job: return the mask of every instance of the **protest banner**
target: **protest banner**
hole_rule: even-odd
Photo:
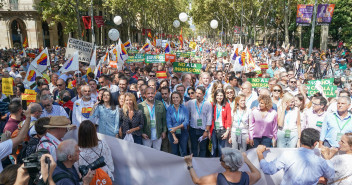
[[[268,84],[269,78],[249,78],[248,80],[252,85],[253,88],[266,87],[268,87]]]
[[[191,56],[191,52],[176,52],[176,58],[182,57],[185,58],[189,58]]]
[[[268,69],[268,64],[266,63],[261,63],[260,66],[261,69]]]
[[[2,78],[2,93],[6,95],[13,95],[13,78]]]
[[[24,94],[36,94],[35,90],[27,89],[26,88]]]
[[[78,51],[79,57],[79,61],[89,63],[92,52],[94,48],[92,47],[94,46],[93,43],[87,42],[80,40],[72,38],[69,38],[67,44],[66,52],[65,54],[65,58],[71,58],[74,54],[77,50]]]
[[[330,78],[328,79],[324,79],[316,80],[312,80],[308,81],[308,84],[311,85],[315,85],[317,81],[320,81],[321,83],[321,85],[333,85],[334,79],[335,78]]]
[[[109,62],[109,66],[112,68],[117,68],[117,61],[112,61],[110,60]]]
[[[336,94],[337,86],[331,85],[321,85],[323,89],[323,91],[327,98],[328,97],[336,97]],[[314,94],[319,92],[320,91],[316,89],[315,85],[311,85],[310,84],[306,85],[307,87],[308,92],[308,96],[313,96]]]
[[[184,73],[182,72],[189,73],[199,74],[201,73],[202,65],[203,64],[191,63],[186,63],[174,62],[173,65],[173,71],[175,72],[179,72]]]
[[[225,57],[226,56],[227,58],[228,53],[226,52],[217,52],[217,57]]]
[[[36,100],[36,96],[38,95],[35,94],[22,94],[21,97],[22,101],[23,100],[35,101]]]
[[[302,4],[298,4],[297,7],[296,23],[303,26],[308,26],[310,25],[312,20],[313,8],[314,6],[312,4],[306,5]]]
[[[170,54],[165,54],[165,61],[175,62],[176,58],[176,55]]]
[[[139,51],[134,49],[129,49],[127,52],[130,57],[130,55],[134,55],[138,53],[139,53]]]
[[[145,63],[165,63],[165,56],[164,54],[158,55],[154,55],[146,54],[145,57]]]
[[[318,25],[329,24],[331,23],[332,18],[335,6],[335,4],[320,4],[318,5],[317,16],[317,23]]]
[[[174,155],[148,147],[133,143],[120,139],[98,133],[98,138],[106,143],[110,148],[113,161],[114,169],[113,175],[115,178],[114,184],[123,185],[142,185],[146,184],[163,185],[166,183],[169,185],[193,184],[191,177],[183,157]],[[199,177],[215,173],[219,173],[224,171],[224,169],[219,162],[219,158],[209,158],[193,157],[192,165],[194,169]],[[254,185],[279,185],[282,180],[284,172],[282,169],[273,175],[265,175],[260,168],[260,164],[258,160],[256,149],[251,149],[246,152],[248,158],[252,163],[261,173],[261,178]],[[293,152],[299,150],[298,148],[271,148],[263,153],[267,161],[272,161],[287,152]],[[245,162],[239,171],[250,171]],[[318,156],[320,153],[318,149],[314,149],[314,154]],[[137,157],[130,154],[142,154]],[[166,165],[155,165],[157,164],[168,164]],[[172,177],[173,181],[169,181]]]
[[[135,63],[144,62],[145,58],[144,54],[137,54],[134,56],[129,56],[129,57],[126,62],[127,63]]]

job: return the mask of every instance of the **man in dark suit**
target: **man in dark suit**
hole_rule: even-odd
[[[62,79],[58,79],[57,84],[57,90],[54,90],[54,96],[53,98],[55,101],[58,100],[59,94],[59,92],[63,91],[61,90],[66,90],[70,92],[71,98],[75,97],[75,96],[74,92],[70,89],[66,87],[66,82]]]
[[[128,83],[128,79],[126,77],[122,76],[123,77],[119,78],[119,91],[112,93],[112,97],[114,101],[115,105],[119,105],[118,98],[120,95],[121,94],[125,94],[127,92],[133,93],[135,96],[136,100],[138,99],[137,96],[137,92],[135,91],[131,91],[127,89]]]

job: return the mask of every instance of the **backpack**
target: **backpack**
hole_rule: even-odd
[[[102,185],[100,184],[108,185],[112,185],[112,181],[107,172],[106,173],[103,169],[99,168],[94,171],[96,172],[90,183],[90,185]],[[101,153],[103,149],[103,146],[100,153],[100,155],[98,155],[92,148],[90,149],[94,151],[93,152],[99,157],[97,158],[101,157]],[[91,164],[89,163],[80,155],[81,158],[87,162],[87,164]]]
[[[31,138],[30,139],[28,142],[24,142],[23,146],[20,152],[17,157],[18,164],[22,164],[23,163],[23,159],[27,157],[33,153],[35,153],[37,151],[37,147],[42,143],[48,142],[54,145],[56,149],[56,145],[49,140],[46,140],[40,141],[40,138],[33,138],[35,137]]]

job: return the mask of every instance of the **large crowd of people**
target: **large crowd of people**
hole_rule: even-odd
[[[233,54],[236,48],[232,45],[219,45],[199,42],[196,50],[185,47],[181,51],[194,51],[194,56],[176,58],[176,62],[187,63],[198,63],[202,66],[200,74],[174,72],[172,61],[148,64],[144,62],[126,63],[120,68],[111,67],[108,63],[103,65],[99,75],[90,70],[89,63],[80,62],[78,71],[62,72],[61,68],[65,62],[65,48],[56,47],[49,50],[49,67],[44,73],[50,78],[35,76],[35,84],[27,85],[25,78],[33,58],[20,56],[21,49],[0,49],[0,86],[5,78],[13,78],[13,95],[5,95],[0,87],[1,142],[0,153],[2,160],[0,167],[0,184],[80,184],[88,184],[95,180],[98,174],[112,182],[121,177],[113,177],[114,167],[110,148],[104,141],[98,139],[97,133],[106,135],[184,157],[194,184],[254,184],[261,178],[260,170],[265,174],[272,175],[283,168],[284,174],[281,184],[352,184],[352,168],[348,165],[352,160],[352,117],[351,113],[352,73],[352,55],[347,48],[340,47],[326,51],[315,50],[309,56],[306,49],[290,47],[247,46],[259,71],[250,71]],[[192,157],[220,157],[220,163],[226,172],[198,177],[192,166]],[[30,155],[44,150],[48,152],[40,158],[42,176],[37,180],[23,165]],[[317,82],[324,79],[332,79],[331,87],[336,85],[336,91],[328,95],[323,87],[316,83],[316,93],[310,95],[307,86],[312,81]],[[263,154],[269,147],[286,148],[299,148],[293,152],[290,150],[273,161],[267,161]],[[244,153],[252,148],[256,148],[261,169],[256,168]],[[82,171],[80,166],[98,161],[102,158],[106,165],[96,170]],[[28,90],[35,90],[37,100],[23,100],[22,95]],[[252,78],[268,79],[263,87],[253,87]],[[163,47],[155,47],[148,54],[164,54]],[[97,49],[97,61],[101,60],[107,51],[103,49]],[[41,50],[25,48],[25,52],[39,54]],[[250,172],[238,171],[244,163],[249,167]],[[166,77],[160,78],[157,74],[161,71],[166,71]],[[313,149],[320,149],[321,156],[315,154]],[[260,68],[264,64],[269,66]]]

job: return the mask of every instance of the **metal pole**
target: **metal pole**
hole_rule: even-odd
[[[92,37],[92,43],[94,44],[95,43],[95,39],[94,26],[94,18],[93,20],[94,16],[93,4],[93,0],[91,0],[91,23]]]
[[[244,12],[243,5],[243,0],[241,0],[242,11],[241,16],[241,25],[240,38],[240,44],[242,44],[242,35],[243,31],[242,33],[243,27],[242,29],[243,23],[243,16]]]
[[[312,24],[311,35],[310,39],[309,52],[308,56],[310,56],[312,52],[314,38],[315,24],[316,20],[317,8],[317,0],[315,0],[314,8],[313,13],[313,19]]]

